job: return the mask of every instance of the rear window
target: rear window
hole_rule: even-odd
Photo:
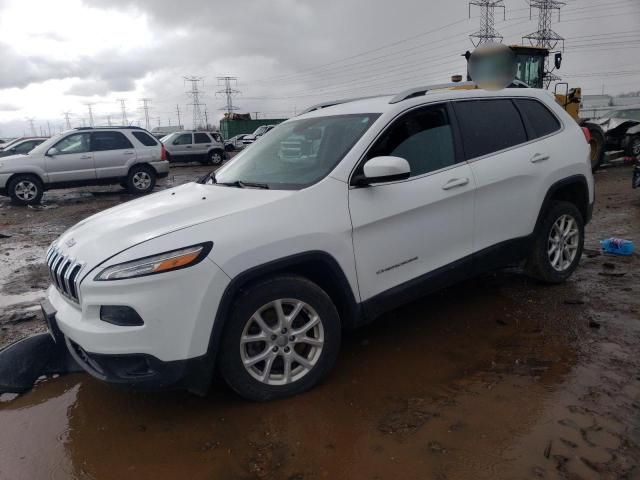
[[[133,131],[135,132],[132,132],[134,137],[144,145],[147,146],[156,146],[157,142],[153,137],[148,134],[144,132],[137,131]]]
[[[134,148],[131,143],[122,133],[114,131],[106,131],[102,132],[95,132],[91,134],[91,151],[103,151],[127,149]]]
[[[556,117],[550,112],[548,108],[538,101],[530,99],[517,99],[515,102],[523,116],[527,119],[533,135],[533,138],[540,138],[559,130],[561,126]]]
[[[466,158],[471,159],[509,148],[527,141],[527,135],[520,114],[510,99],[460,101],[454,103],[457,118],[460,125]]]
[[[194,143],[200,144],[211,143],[211,139],[208,134],[204,133],[195,133],[194,136]]]

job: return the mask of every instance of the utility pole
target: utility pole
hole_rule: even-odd
[[[560,19],[560,8],[565,5],[565,2],[557,0],[529,0],[530,8],[530,18],[532,18],[532,9],[538,9],[538,30],[523,37],[523,44],[526,39],[532,46],[544,48],[552,50],[562,41],[562,51],[564,51],[564,39],[551,28],[554,11],[558,11],[558,22]],[[552,82],[560,80],[560,77],[552,73],[555,68],[550,68],[550,60],[548,56],[545,63],[545,72],[544,79],[547,89]]]
[[[49,120],[47,120],[47,124],[48,136],[51,137],[51,128]]]
[[[30,128],[31,135],[35,137],[37,135],[35,127],[35,119],[33,118],[26,118],[26,120]]]
[[[71,129],[71,125],[70,120],[71,112],[64,112],[63,115],[65,119],[65,121],[66,129],[69,130]]]
[[[502,0],[471,0],[468,5],[469,9],[469,19],[471,16],[471,7],[476,6],[480,8],[480,29],[469,36],[475,48],[484,43],[502,43],[503,37],[494,29],[495,17],[495,8],[503,9],[503,19],[506,18],[505,7]]]
[[[148,131],[150,128],[149,105],[150,101],[152,100],[148,98],[144,98],[140,100],[143,102],[143,109],[145,117],[145,127]]]
[[[205,119],[205,130],[208,130],[209,126],[208,116],[208,112],[205,105],[204,115]]]
[[[127,114],[126,111],[126,99],[119,99],[118,101],[120,102],[121,108],[122,122],[122,126],[128,126]]]
[[[191,77],[183,77],[185,81],[191,83],[191,90],[187,92],[187,95],[191,97],[191,103],[193,115],[192,120],[192,127],[194,130],[199,128],[202,123],[202,113],[201,108],[203,105],[200,101],[200,94],[202,93],[199,89],[199,85],[202,81],[202,77],[189,76]]]
[[[181,118],[181,114],[179,105],[176,105],[176,109],[178,122],[178,127],[181,127],[182,125]]]
[[[233,97],[239,94],[240,91],[231,87],[233,83],[237,86],[238,77],[225,76],[217,77],[218,83],[219,86],[223,86],[224,88],[216,92],[216,94],[220,94],[226,96],[226,106],[220,110],[226,110],[228,116],[230,117],[233,112],[239,108],[233,105]]]

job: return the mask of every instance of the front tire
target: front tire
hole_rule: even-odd
[[[208,163],[214,165],[221,165],[224,159],[224,155],[222,151],[221,151],[215,150],[217,151],[211,151],[208,155]]]
[[[145,194],[150,192],[154,189],[156,181],[156,173],[154,169],[147,165],[135,165],[130,170],[126,180],[126,187],[128,192],[134,194]]]
[[[574,204],[563,201],[554,201],[547,210],[541,223],[537,230],[532,250],[526,263],[526,269],[531,276],[545,283],[556,284],[566,281],[572,274],[578,266],[582,254],[584,243],[584,221],[581,213]]]
[[[625,151],[625,155],[632,158],[637,161],[640,160],[640,134],[636,134],[629,137],[626,143]]]
[[[14,204],[26,206],[29,205],[36,205],[40,203],[44,192],[44,188],[40,179],[32,175],[17,175],[8,183],[7,190],[11,199]]]
[[[324,290],[305,278],[296,276],[279,276],[253,285],[243,290],[237,299],[222,338],[219,367],[222,375],[228,385],[241,396],[248,400],[261,401],[283,398],[301,393],[320,383],[336,362],[341,338],[341,328],[339,316],[335,306]]]

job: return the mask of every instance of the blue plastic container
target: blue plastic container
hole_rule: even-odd
[[[610,238],[600,242],[603,252],[617,255],[628,256],[632,255],[634,251],[634,246],[633,241],[616,238]]]

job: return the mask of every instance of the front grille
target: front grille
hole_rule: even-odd
[[[61,294],[79,304],[79,292],[78,287],[79,275],[84,266],[84,263],[65,255],[57,247],[53,246],[47,251],[46,260],[50,277],[52,283]]]

